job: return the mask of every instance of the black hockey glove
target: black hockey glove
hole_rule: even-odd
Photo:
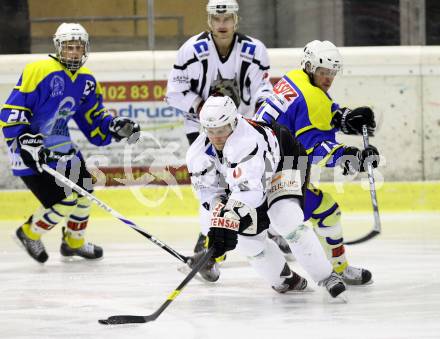
[[[113,138],[118,142],[127,137],[129,143],[135,143],[139,138],[140,127],[138,123],[129,118],[121,117],[114,117],[110,123],[109,129],[111,133]]]
[[[331,124],[335,127],[339,128],[342,132],[346,134],[357,135],[362,135],[362,126],[367,125],[368,135],[373,136],[376,125],[374,116],[374,112],[368,107],[360,107],[355,109],[351,110],[347,108],[341,108],[336,111],[333,117]]]
[[[370,145],[365,149],[361,151],[356,147],[349,146],[345,148],[343,155],[340,159],[340,164],[343,169],[343,175],[354,174],[357,172],[363,172],[367,171],[368,167],[367,167],[370,162],[373,168],[377,168],[380,160],[379,153],[376,147]]]
[[[223,202],[218,202],[215,206],[212,212],[211,225],[208,235],[208,247],[214,247],[215,250],[213,256],[215,258],[221,257],[226,252],[235,249],[238,239],[238,232],[244,230],[255,222],[256,224],[256,211],[250,208],[241,202],[230,199],[225,206]]]
[[[48,149],[44,148],[44,139],[42,134],[34,134],[26,133],[18,137],[18,142],[20,146],[20,155],[22,159],[24,164],[28,167],[38,171],[40,173],[44,172],[41,165],[47,163],[48,155],[50,152]]]

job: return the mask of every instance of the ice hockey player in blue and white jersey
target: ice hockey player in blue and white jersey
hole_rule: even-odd
[[[270,124],[275,121],[287,127],[295,138],[304,146],[312,163],[327,167],[341,166],[344,175],[365,171],[367,161],[371,161],[373,167],[377,167],[379,162],[379,153],[376,147],[371,145],[364,150],[338,142],[335,135],[339,130],[346,134],[357,135],[362,134],[362,126],[366,124],[369,134],[373,133],[376,126],[373,111],[368,107],[359,107],[352,110],[348,108],[343,108],[333,101],[327,92],[330,88],[335,77],[342,68],[343,64],[341,55],[335,45],[329,41],[314,40],[305,46],[301,63],[301,69],[293,70],[284,75],[274,87],[272,94],[260,108],[255,117],[256,121],[263,121]],[[341,223],[341,213],[338,203],[327,193],[310,185],[306,191],[305,218],[313,223],[315,231],[319,237],[336,272],[340,274],[347,284],[358,285],[368,284],[372,282],[372,275],[370,271],[349,265],[344,247]]]
[[[315,282],[325,287],[333,298],[345,291],[345,285],[339,275],[335,273],[323,250],[317,237],[311,229],[303,224],[303,198],[308,179],[308,158],[302,146],[294,140],[287,129],[279,125],[270,126],[247,120],[237,113],[237,109],[231,98],[211,96],[207,99],[200,112],[200,122],[204,130],[189,148],[186,159],[193,186],[199,197],[201,205],[204,211],[201,216],[203,226],[208,235],[208,248],[214,247],[214,255],[200,272],[206,280],[213,282],[219,279],[220,274],[216,260],[237,246],[240,252],[248,258],[250,263],[259,275],[267,281],[276,292],[303,291],[307,286],[307,281],[291,270],[278,246],[267,237],[268,224],[284,237],[297,260]],[[192,266],[203,256],[205,252],[200,252],[193,257]]]
[[[168,104],[184,112],[184,128],[190,145],[197,137],[200,129],[199,114],[205,100],[211,95],[226,95],[232,98],[238,109],[238,113],[251,118],[258,108],[271,93],[272,87],[269,77],[269,61],[266,48],[262,42],[249,36],[237,32],[239,7],[236,0],[209,0],[207,7],[209,32],[204,32],[192,37],[179,48],[176,62],[168,78],[166,100]],[[205,241],[205,235],[201,232],[194,250],[196,252],[200,251]]]
[[[79,128],[91,143],[98,146],[108,145],[113,140],[117,141],[131,136],[140,130],[139,125],[130,119],[110,116],[103,105],[101,87],[88,68],[83,67],[89,52],[89,36],[85,29],[78,23],[63,23],[58,27],[53,40],[57,54],[47,59],[27,64],[15,87],[0,112],[0,125],[8,147],[13,175],[20,177],[42,205],[16,232],[17,237],[32,258],[43,264],[49,258],[40,237],[65,218],[66,220],[60,251],[62,255],[68,257],[77,256],[89,259],[96,259],[102,257],[103,251],[101,247],[85,242],[84,234],[89,218],[90,202],[84,197],[65,189],[57,184],[52,176],[42,170],[42,164],[46,164],[52,168],[62,168],[66,169],[65,175],[90,192],[93,190],[90,172],[86,169],[83,157],[72,141],[68,127],[69,120],[73,119]]]

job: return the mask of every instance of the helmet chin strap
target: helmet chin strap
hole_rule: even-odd
[[[312,85],[316,87],[316,85],[313,74],[312,72],[311,74],[311,70],[306,69],[311,67],[309,63],[305,63],[307,64],[305,65],[303,70],[308,76]]]

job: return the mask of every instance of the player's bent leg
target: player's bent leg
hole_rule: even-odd
[[[266,230],[254,236],[247,236],[239,235],[238,240],[237,249],[248,258],[250,264],[259,275],[270,284],[274,290],[280,293],[285,293],[291,291],[305,291],[307,287],[307,280],[291,270],[288,265],[282,253],[276,244],[272,241],[268,239]]]
[[[16,234],[21,243],[32,258],[41,263],[43,263],[48,260],[48,255],[41,240],[42,235],[43,235],[50,230],[57,224],[75,208],[77,201],[77,193],[73,193],[52,206],[48,208],[41,207],[21,226],[17,229]]]
[[[326,256],[315,233],[310,228],[303,224],[303,214],[299,204],[296,200],[290,198],[276,201],[270,208],[268,212],[272,225],[278,233],[282,235],[289,245],[293,254],[299,263],[312,278],[315,282],[326,287],[326,288],[333,298],[345,291],[345,285],[339,276],[334,277],[332,266]],[[330,279],[333,283],[324,283]]]
[[[62,234],[62,242],[60,248],[60,252],[62,256],[67,257],[78,256],[87,259],[98,259],[103,257],[103,249],[99,246],[86,242],[84,237],[89,218],[91,202],[86,197],[80,196],[77,200],[75,208],[68,217],[67,222],[67,227],[63,227]]]
[[[314,227],[314,230],[318,237],[325,251],[327,256],[331,262],[335,271],[342,276],[346,283],[352,285],[359,285],[371,283],[372,273],[365,269],[349,266],[346,256],[345,249],[343,242],[343,236],[341,224],[341,212],[339,206],[330,194],[320,191],[322,198],[317,208],[312,212],[310,220]]]

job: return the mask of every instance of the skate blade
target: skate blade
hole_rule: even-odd
[[[327,299],[328,303],[333,304],[347,304],[349,301],[348,295],[346,291],[345,291],[341,293],[336,297],[331,297],[331,295],[327,294]]]
[[[61,255],[60,257],[60,261],[64,263],[82,263],[86,262],[89,263],[98,262],[102,260],[103,260],[104,257],[103,256],[99,258],[95,259],[88,259],[78,256],[65,256]]]
[[[362,284],[351,284],[344,281],[348,289],[349,288],[360,288],[367,287],[373,284],[374,282],[374,281],[372,278],[369,282]]]

